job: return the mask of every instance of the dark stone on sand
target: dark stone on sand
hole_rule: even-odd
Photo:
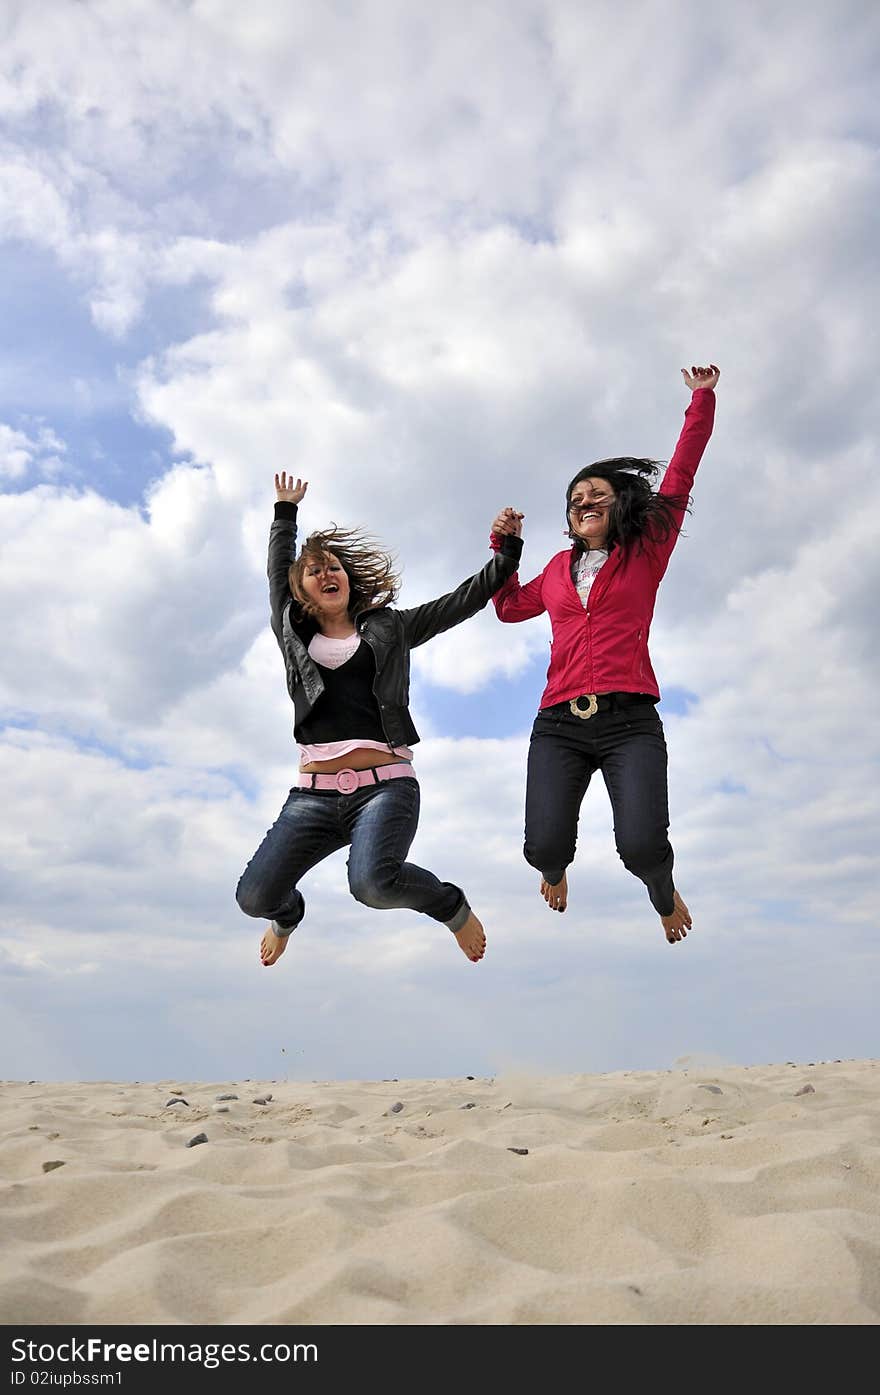
[[[463,1110],[467,1110],[475,1108],[476,1106],[475,1102],[469,1102],[459,1106]]]
[[[510,1151],[515,1154],[522,1155],[527,1155],[529,1151],[528,1148],[508,1147],[506,1151]]]
[[[272,1096],[260,1096],[253,1099],[252,1103],[259,1105],[264,1106],[268,1104]]]
[[[812,1085],[808,1083],[795,1092],[795,1096],[802,1096],[811,1093],[815,1093],[815,1089]]]
[[[66,1161],[62,1160],[51,1160],[42,1163],[42,1172],[47,1173],[64,1166]]]
[[[194,1136],[187,1142],[186,1146],[189,1148],[204,1143],[208,1142],[208,1137],[206,1133],[202,1132]]]
[[[398,1113],[403,1110],[404,1106],[403,1103],[399,1101],[390,1106],[389,1113]]]
[[[236,1100],[239,1098],[237,1094],[231,1093],[217,1094],[215,1098],[218,1102]]]
[[[708,1091],[719,1095],[723,1093],[722,1089],[716,1085],[712,1084],[701,1084],[700,1087]]]
[[[165,1102],[165,1107],[168,1107],[176,1105],[183,1105],[189,1108],[188,1102],[181,1096],[170,1098]]]
[[[468,1074],[466,1077],[467,1080],[472,1081],[476,1078]]]

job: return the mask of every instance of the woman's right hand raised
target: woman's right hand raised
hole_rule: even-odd
[[[288,476],[283,470],[280,474],[276,473],[274,479],[276,494],[276,501],[284,501],[299,504],[307,491],[308,481],[304,482],[298,477],[295,482],[292,475]]]
[[[506,507],[498,513],[491,527],[491,532],[499,537],[510,534],[518,537],[522,537],[522,521],[524,514],[510,507]]]

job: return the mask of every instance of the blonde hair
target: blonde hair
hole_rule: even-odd
[[[399,591],[399,577],[394,569],[394,559],[369,535],[357,529],[342,529],[333,524],[330,528],[311,533],[304,542],[298,556],[289,568],[288,577],[290,590],[302,613],[314,617],[319,613],[305,593],[302,582],[306,566],[313,561],[321,561],[331,554],[337,558],[348,576],[350,591],[348,611],[352,617],[360,611],[380,608],[393,603]]]

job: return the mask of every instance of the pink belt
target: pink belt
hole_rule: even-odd
[[[297,787],[312,789],[331,790],[345,794],[351,794],[358,788],[363,786],[377,784],[387,780],[409,776],[415,778],[413,766],[408,762],[387,764],[358,771],[348,768],[331,773],[300,772],[297,781]]]

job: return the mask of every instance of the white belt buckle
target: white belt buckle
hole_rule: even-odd
[[[588,701],[589,705],[586,710],[582,709],[579,704],[582,699],[581,697],[570,700],[570,709],[573,715],[585,720],[589,719],[598,712],[597,696],[594,694],[586,694],[582,697]]]
[[[352,794],[359,786],[360,782],[357,772],[350,768],[344,768],[336,773],[335,777],[337,789],[344,794]]]

